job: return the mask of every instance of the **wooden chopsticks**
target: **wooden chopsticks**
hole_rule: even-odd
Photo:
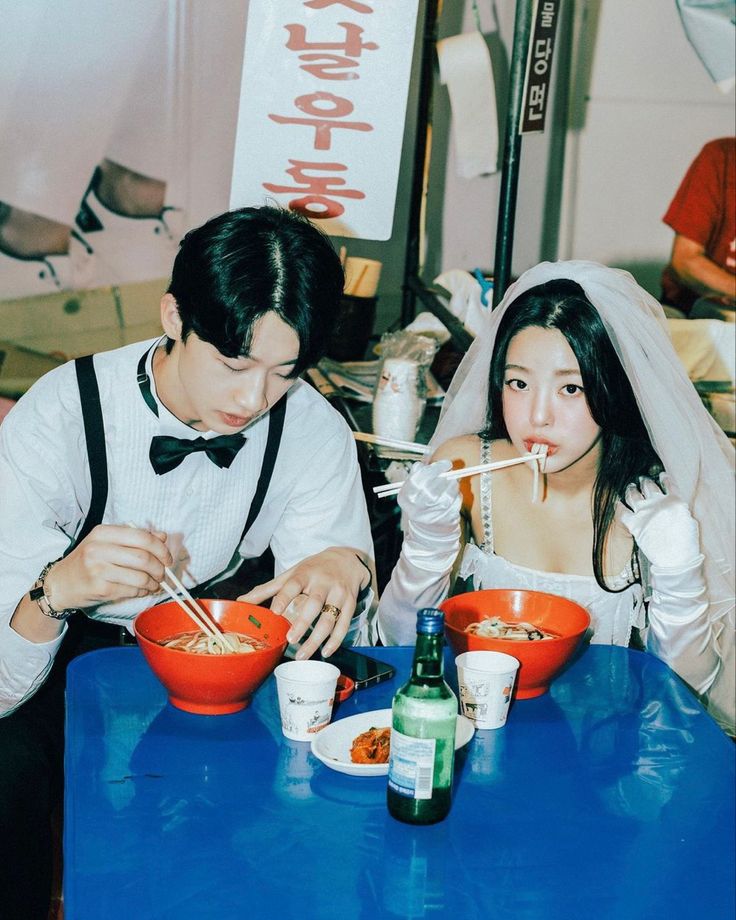
[[[165,567],[163,571],[171,584],[161,580],[160,587],[190,617],[197,627],[215,642],[223,653],[233,653],[238,652],[205,608],[199,604],[170,568]],[[137,529],[138,525],[128,521],[126,526]]]
[[[395,449],[410,453],[427,454],[432,453],[432,448],[425,444],[421,444],[414,442],[386,438],[354,430],[353,435],[355,440]]]
[[[232,653],[237,651],[227,637],[223,633],[218,625],[211,617],[204,607],[197,602],[177,577],[172,570],[166,567],[165,572],[166,576],[174,587],[163,580],[159,585],[169,597],[176,602],[198,627],[217,644],[223,653]]]
[[[544,465],[547,453],[546,445],[541,445],[545,449],[536,450],[512,459],[494,462],[450,471],[440,474],[441,478],[458,480],[467,477],[505,468],[524,463],[535,463],[535,476],[538,475],[539,467]],[[404,482],[390,483],[373,487],[373,492],[379,497],[383,497],[398,494]],[[536,500],[536,491],[532,500]]]

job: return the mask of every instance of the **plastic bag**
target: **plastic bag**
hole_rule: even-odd
[[[438,340],[433,337],[419,334],[405,330],[400,330],[396,332],[383,333],[376,349],[382,360],[389,358],[399,358],[416,362],[420,369],[418,384],[420,389],[419,396],[426,397],[427,385],[426,376],[439,346]],[[378,380],[380,381],[381,374],[379,370]]]

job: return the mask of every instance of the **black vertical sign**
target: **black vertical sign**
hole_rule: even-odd
[[[540,132],[544,131],[560,0],[537,0],[533,21],[531,41],[529,47],[520,131],[521,134]]]

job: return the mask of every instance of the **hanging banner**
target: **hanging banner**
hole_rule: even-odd
[[[520,126],[520,134],[544,132],[551,77],[554,48],[559,10],[559,0],[537,0],[533,19],[532,34],[528,54],[526,75]]]
[[[329,234],[385,241],[391,237],[411,64],[418,0],[389,3],[376,0],[250,0],[230,200],[230,206],[261,205],[271,200],[307,215]]]

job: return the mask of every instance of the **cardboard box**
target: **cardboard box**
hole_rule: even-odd
[[[50,370],[66,362],[66,356],[58,353],[54,354],[48,354],[9,342],[0,340],[0,396],[15,398],[21,395],[38,379]]]
[[[16,397],[22,394],[42,375],[67,360],[83,355],[110,350],[133,342],[155,337],[162,334],[159,305],[161,296],[166,287],[166,278],[114,287],[104,287],[87,290],[69,291],[0,302],[0,327],[4,340],[0,340],[0,396]]]

